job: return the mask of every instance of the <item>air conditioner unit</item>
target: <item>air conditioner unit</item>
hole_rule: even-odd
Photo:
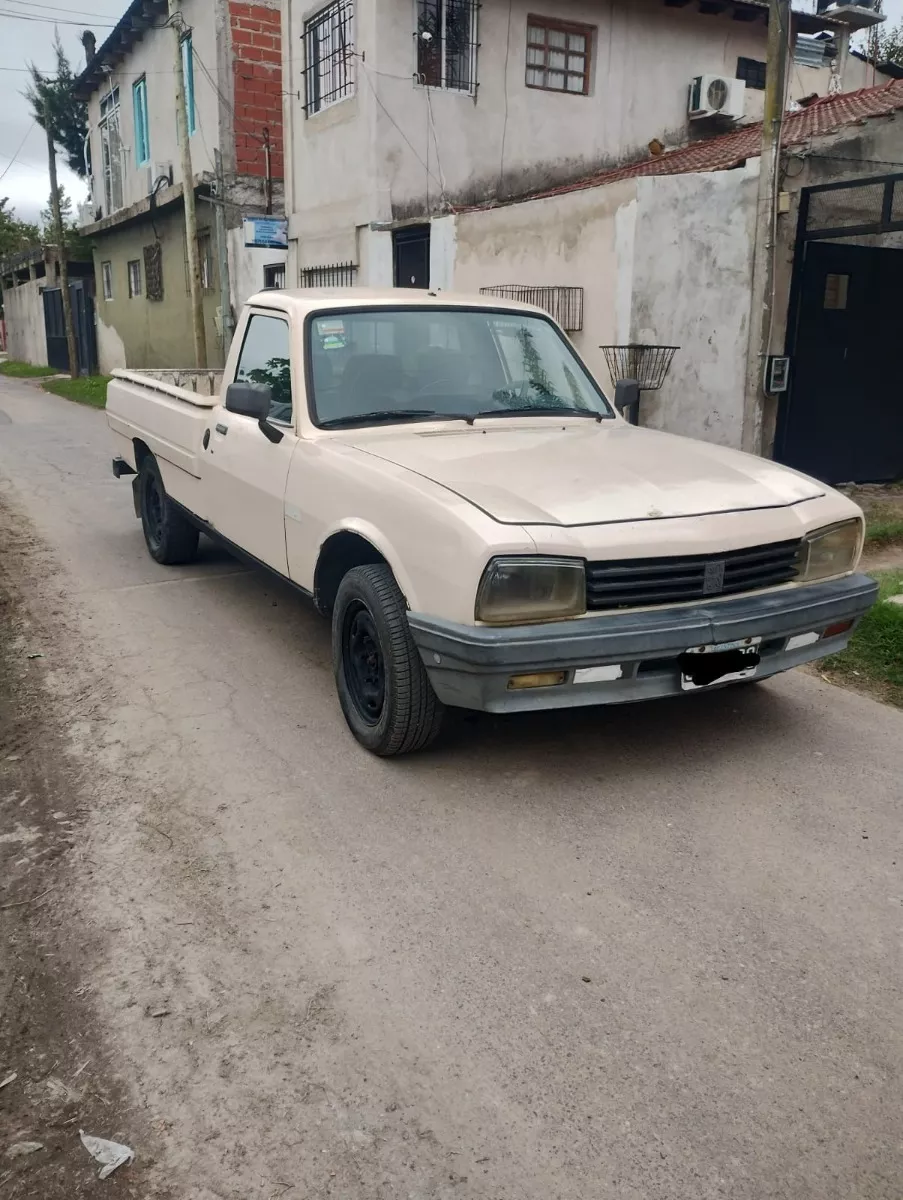
[[[691,119],[721,117],[737,120],[743,117],[745,109],[745,84],[743,80],[717,75],[701,75],[693,79],[690,86],[689,105],[689,115]]]

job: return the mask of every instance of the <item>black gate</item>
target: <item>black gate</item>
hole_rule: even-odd
[[[70,282],[69,287],[78,358],[78,370],[80,375],[94,374],[97,368],[96,330],[94,316],[94,302],[89,280],[79,279]],[[61,288],[44,288],[43,297],[48,364],[61,372],[69,372],[68,348],[64,320]]]
[[[899,381],[899,344],[903,334],[903,206],[903,174],[807,189],[802,199],[787,344],[792,363],[791,386],[780,409],[776,446],[778,459],[830,483],[888,481],[903,477],[903,389]]]

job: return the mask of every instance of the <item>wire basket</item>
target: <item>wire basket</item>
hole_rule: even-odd
[[[680,347],[643,344],[601,346],[611,378],[613,382],[623,379],[636,380],[641,391],[655,391],[662,387],[676,352]]]

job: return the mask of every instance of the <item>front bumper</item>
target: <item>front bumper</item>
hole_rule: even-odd
[[[857,620],[875,603],[878,587],[868,575],[856,574],[836,580],[735,598],[714,603],[631,612],[611,612],[568,621],[504,628],[461,625],[415,613],[408,615],[411,632],[438,697],[447,705],[477,710],[504,712],[630,702],[683,693],[678,658],[690,648],[734,642],[750,637],[762,638],[757,678],[766,677],[845,648],[852,630],[807,644],[788,647],[788,639],[821,631],[835,624]],[[565,684],[524,690],[509,690],[510,676],[543,671],[567,671]],[[584,668],[618,664],[621,668],[621,678],[575,684],[574,671]]]

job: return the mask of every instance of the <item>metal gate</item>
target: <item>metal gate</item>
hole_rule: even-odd
[[[899,382],[899,343],[903,333],[903,305],[898,301],[903,287],[903,174],[823,185],[803,191],[788,324],[787,348],[792,364],[791,386],[780,409],[776,445],[777,459],[831,483],[887,481],[903,477],[903,390]]]
[[[79,279],[70,282],[69,287],[76,341],[79,375],[95,374],[97,367],[96,330],[94,316],[94,302],[89,280]],[[63,312],[62,289],[58,287],[43,289],[43,300],[48,364],[61,372],[69,372],[68,349]]]

